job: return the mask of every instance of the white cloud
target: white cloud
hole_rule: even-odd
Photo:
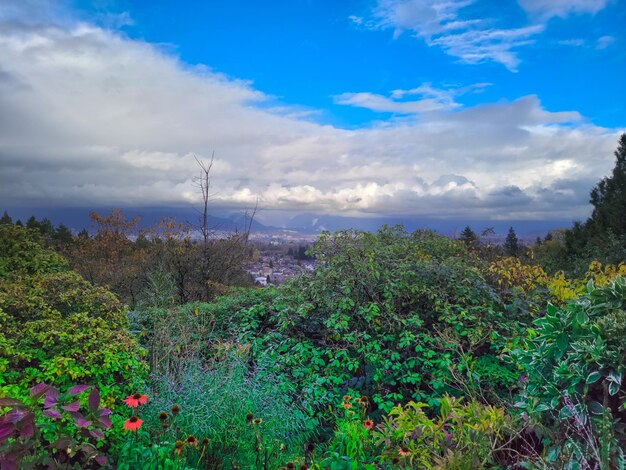
[[[438,110],[420,119],[405,119],[351,131],[306,120],[297,108],[277,105],[251,84],[221,75],[203,67],[190,67],[154,47],[88,24],[58,25],[29,25],[0,16],[0,199],[7,206],[150,206],[185,204],[200,200],[190,179],[198,173],[193,154],[205,159],[216,151],[214,174],[215,204],[225,207],[250,207],[259,196],[262,208],[315,211],[332,214],[400,214],[445,217],[494,217],[505,212],[508,216],[573,218],[586,215],[589,185],[611,170],[617,131],[589,125],[577,112],[551,112],[543,108],[537,97],[527,96],[515,101],[469,107],[459,106],[455,98],[462,92],[480,91],[486,84],[446,90],[424,85],[408,90],[393,90],[386,96],[363,93],[342,96],[345,101],[387,108],[407,106],[410,113],[422,112],[426,104]]]
[[[544,26],[540,24],[531,25],[519,28],[502,29],[491,27],[493,20],[488,18],[466,18],[463,14],[463,9],[473,4],[476,0],[379,0],[373,11],[373,20],[368,23],[368,27],[381,28],[393,28],[395,38],[407,31],[424,40],[428,45],[441,47],[447,54],[458,58],[463,62],[473,64],[489,61],[499,62],[512,71],[516,71],[519,61],[515,49],[533,43],[535,36],[543,31]],[[363,24],[362,17],[358,24]]]
[[[476,93],[491,85],[490,83],[480,83],[463,87],[439,89],[427,83],[414,88],[406,90],[400,89],[392,90],[389,97],[369,92],[345,93],[335,96],[334,101],[338,104],[347,105],[369,109],[378,112],[386,112],[400,114],[419,114],[444,110],[451,110],[462,106],[455,101],[455,97],[468,93]],[[419,100],[403,100],[408,96],[420,96]]]
[[[601,50],[606,48],[613,44],[616,40],[616,38],[612,36],[607,35],[599,37],[596,44],[596,49]]]
[[[548,19],[552,17],[559,17],[564,18],[572,14],[593,14],[597,13],[606,7],[613,0],[518,0],[521,7],[530,14],[539,16],[543,19]]]
[[[387,97],[377,94],[367,92],[351,93],[344,93],[333,98],[337,104],[349,105],[368,109],[379,112],[388,112],[402,114],[415,114],[454,108],[461,106],[453,100],[452,93],[441,90],[435,90],[426,86],[421,88],[417,88],[410,90],[395,90],[391,93],[391,97]],[[407,101],[400,101],[403,97],[409,95],[419,95],[423,97],[419,100]]]

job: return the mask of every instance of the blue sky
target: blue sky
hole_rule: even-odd
[[[626,9],[624,0],[455,0],[269,1],[192,2],[120,0],[3,0],[0,6],[0,195],[7,207],[97,207],[188,206],[198,203],[199,195],[192,184],[198,168],[194,157],[208,159],[215,151],[213,208],[236,211],[260,204],[260,219],[278,223],[300,212],[357,217],[397,216],[421,218],[501,220],[582,220],[590,213],[589,190],[612,169],[617,138],[626,127],[626,93],[622,87],[626,69]]]
[[[190,2],[182,8],[179,1],[75,1],[74,7],[81,10],[86,19],[110,24],[113,15],[118,15],[119,27],[132,38],[163,45],[188,64],[205,64],[217,71],[252,82],[256,88],[284,102],[323,112],[322,121],[345,127],[361,126],[374,119],[388,119],[391,113],[379,113],[338,104],[332,97],[347,92],[368,92],[384,95],[395,89],[411,89],[426,82],[438,87],[462,87],[478,83],[490,83],[478,93],[470,93],[458,98],[461,103],[469,105],[536,94],[549,110],[576,110],[598,125],[613,127],[623,125],[626,120],[626,91],[622,83],[626,73],[626,8],[624,2],[595,0],[585,2],[545,0],[526,10],[516,0],[491,0],[471,2],[458,10],[458,20],[482,20],[481,28],[507,30],[534,27],[541,30],[520,39],[530,43],[509,49],[519,62],[512,70],[500,61],[487,58],[473,65],[437,46],[430,46],[410,29],[394,36],[394,29],[377,24],[373,14],[376,1],[328,1],[314,0]],[[557,5],[557,10],[550,11],[550,4]]]

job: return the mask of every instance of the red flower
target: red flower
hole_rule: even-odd
[[[372,429],[374,424],[372,420],[370,419],[366,419],[363,424],[365,428],[365,429],[369,430]]]
[[[124,399],[124,401],[129,408],[134,408],[144,404],[147,402],[147,396],[139,393],[134,393],[136,394],[130,395]]]
[[[126,420],[124,424],[124,428],[129,431],[135,432],[142,426],[143,422],[141,419],[135,416],[133,416]]]
[[[348,409],[352,407],[352,404],[348,402],[343,402],[342,405],[345,409]]]

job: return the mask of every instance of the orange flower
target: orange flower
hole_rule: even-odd
[[[147,395],[143,395],[139,393],[134,393],[136,394],[130,395],[124,399],[124,401],[129,408],[134,408],[144,404],[147,402]]]
[[[141,419],[135,416],[131,416],[128,420],[125,421],[124,425],[123,425],[126,430],[130,431],[135,432],[142,426],[143,422]]]
[[[400,456],[405,457],[411,454],[411,451],[406,447],[401,447],[398,452]]]
[[[191,446],[198,446],[198,441],[196,437],[192,435],[191,435],[187,437],[186,442]]]
[[[374,424],[372,420],[370,419],[366,419],[363,424],[365,428],[365,429],[370,430],[372,429]]]
[[[184,442],[180,440],[175,441],[174,450],[179,456],[182,453],[184,445]]]
[[[348,409],[352,407],[352,404],[348,402],[343,402],[342,405],[345,409]]]

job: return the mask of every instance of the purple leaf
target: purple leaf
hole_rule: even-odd
[[[107,464],[107,457],[101,454],[96,457],[95,460],[98,464],[102,466],[106,466]]]
[[[9,423],[3,423],[1,424],[0,425],[0,442],[1,442],[14,434],[15,430],[15,426]]]
[[[47,392],[47,391],[51,389],[51,387],[43,382],[38,384],[31,388],[30,393],[31,396],[40,396]]]
[[[32,421],[28,421],[23,424],[23,425],[20,430],[20,434],[22,438],[30,438],[34,436],[34,424]]]
[[[80,448],[87,458],[97,455],[97,451],[93,445],[89,444],[85,444],[80,447]]]
[[[84,417],[80,416],[75,421],[75,425],[80,428],[88,428],[92,423],[92,421],[86,420]]]
[[[80,408],[80,402],[78,401],[76,401],[69,404],[62,406],[63,409],[67,411],[73,412],[77,412]]]
[[[98,419],[99,422],[105,430],[111,428],[112,425],[111,420],[108,416],[104,416]]]
[[[29,412],[19,409],[13,409],[7,413],[3,417],[3,421],[14,424],[18,423],[26,418],[29,414]]]
[[[101,430],[97,429],[93,429],[95,430],[91,430],[90,433],[93,437],[100,439],[104,439],[104,434]]]
[[[91,392],[89,396],[88,403],[89,409],[93,412],[97,411],[100,405],[100,394],[98,388],[94,388]]]
[[[11,398],[0,398],[0,407],[21,407],[25,406],[24,403],[19,400]]]
[[[8,455],[7,457],[0,457],[0,468],[2,468],[2,470],[19,470],[19,468],[14,460],[9,460],[9,459]]]
[[[111,414],[111,410],[106,408],[104,408],[100,410],[100,416],[109,416]]]
[[[88,385],[77,385],[72,387],[68,391],[70,395],[77,395],[90,388],[92,387]]]
[[[61,419],[62,417],[61,413],[57,410],[50,408],[43,411],[43,414],[49,417],[57,419]]]
[[[61,437],[51,445],[57,449],[65,449],[69,447],[72,443],[71,439],[67,437]]]
[[[56,405],[59,392],[55,389],[51,388],[45,393],[44,404],[44,408],[49,408]]]

